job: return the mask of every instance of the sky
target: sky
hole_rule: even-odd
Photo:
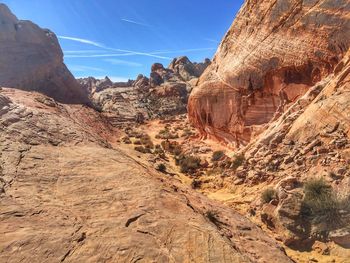
[[[0,0],[7,5],[18,18],[24,20],[30,20],[41,27],[50,29],[57,35],[64,54],[64,61],[75,77],[82,77],[93,76],[97,78],[108,76],[114,81],[125,81],[129,79],[135,79],[138,74],[149,75],[151,65],[156,62],[162,63],[165,67],[171,62],[172,58],[184,55],[188,56],[191,61],[200,62],[207,58],[212,58],[222,38],[232,23],[244,0],[175,0],[171,1],[159,0],[22,0]]]

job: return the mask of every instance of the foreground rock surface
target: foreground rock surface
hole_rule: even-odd
[[[0,3],[0,68],[0,86],[4,86],[28,90],[34,90],[45,94],[61,102],[68,103],[89,103],[88,98],[72,75],[63,63],[63,54],[58,42],[57,38],[54,33],[47,29],[42,29],[30,21],[26,21],[18,20],[5,5]]]
[[[350,42],[350,20],[349,15],[350,5],[349,1],[331,1],[327,0],[315,1],[298,0],[258,1],[254,0],[245,2],[233,24],[221,43],[212,63],[199,80],[199,85],[191,94],[188,107],[191,121],[201,132],[204,137],[209,135],[237,147],[247,144],[251,138],[261,131],[261,126],[276,118],[311,87],[316,83],[332,73],[334,68],[348,50]]]
[[[1,180],[0,211],[0,262],[7,262],[207,262],[291,262],[278,245],[251,222],[233,211],[182,186],[177,182],[141,165],[132,157],[127,155],[116,147],[114,131],[105,123],[99,114],[83,106],[69,106],[60,104],[51,99],[39,94],[10,89],[1,89],[0,94],[0,143],[0,176]],[[208,216],[209,211],[216,212]]]

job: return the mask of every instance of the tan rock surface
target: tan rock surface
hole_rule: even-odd
[[[307,91],[314,84],[330,74],[348,49],[350,42],[350,2],[345,0],[337,1],[322,0],[318,1],[292,0],[262,1],[250,0],[245,2],[233,24],[220,45],[213,62],[200,78],[198,87],[194,89],[190,97],[188,108],[191,121],[201,132],[203,136],[209,135],[238,147],[247,143],[255,133],[260,132],[260,126],[279,116],[288,106]]]
[[[189,190],[176,181],[142,165],[138,161],[112,146],[115,137],[114,132],[103,122],[98,113],[82,106],[73,106],[61,105],[50,99],[39,94],[4,88],[0,93],[0,142],[0,176],[4,191],[0,196],[0,262],[203,262],[291,262],[280,249],[278,245],[251,222],[230,209],[223,206]],[[212,219],[204,214],[209,211],[216,211]]]
[[[4,4],[0,4],[0,81],[0,86],[4,86],[28,90],[34,90],[45,94],[59,101],[67,103],[88,103],[88,98],[72,75],[63,63],[63,54],[58,42],[57,38],[54,33],[47,29],[42,29],[30,21],[26,21],[18,20]]]

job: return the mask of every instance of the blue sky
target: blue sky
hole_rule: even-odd
[[[140,72],[148,76],[152,63],[159,62],[167,66],[173,57],[184,55],[188,56],[190,60],[199,62],[207,58],[212,58],[221,39],[227,31],[244,0],[175,0],[171,1],[159,0],[23,0],[6,0],[1,2],[7,4],[14,14],[20,19],[30,20],[42,27],[51,29],[58,37],[65,56],[64,59],[67,66],[76,77],[94,76],[99,77],[109,76],[116,81],[122,81],[130,78],[134,79]]]

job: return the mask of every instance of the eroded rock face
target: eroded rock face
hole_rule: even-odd
[[[0,85],[4,86],[17,88],[25,90],[33,90],[41,92],[59,101],[66,103],[88,103],[88,98],[83,91],[72,75],[63,63],[63,55],[57,39],[54,33],[47,29],[42,29],[31,22],[18,20],[4,4],[0,4],[0,69]]]
[[[314,84],[330,74],[348,49],[350,41],[350,21],[349,17],[350,3],[345,0],[337,1],[323,0],[319,1],[291,0],[264,1],[250,0],[245,2],[232,26],[223,39],[212,63],[199,80],[198,86],[191,94],[188,107],[189,115],[192,122],[201,132],[203,136],[209,135],[238,147],[248,142],[260,126],[279,116],[288,106],[307,91]]]
[[[285,111],[282,116],[270,123],[268,128],[243,149],[246,160],[240,170],[240,175],[245,185],[253,186],[258,184],[260,189],[264,189],[263,185],[267,183],[273,186],[278,194],[278,204],[272,207],[270,203],[261,209],[262,218],[264,222],[278,234],[285,244],[302,247],[304,241],[311,240],[315,237],[308,218],[303,218],[300,209],[303,191],[302,183],[315,178],[323,178],[336,192],[339,197],[345,200],[350,196],[350,170],[344,168],[350,166],[350,124],[349,120],[350,112],[350,49],[345,55],[343,59],[335,68],[334,72],[311,88]],[[348,235],[346,228],[350,223],[350,209],[343,208],[340,218],[342,223],[336,226],[323,225],[319,227],[325,232],[330,232],[329,239],[343,247],[349,248],[346,239]],[[265,178],[249,178],[250,173],[263,173]],[[347,258],[348,254],[341,256]]]
[[[135,262],[292,262],[276,243],[251,222],[232,210],[208,199],[183,186],[175,180],[142,165],[131,156],[127,155],[114,144],[115,132],[106,124],[98,113],[89,108],[78,105],[62,105],[40,94],[11,89],[2,89],[0,93],[0,187],[0,262],[64,262]],[[215,211],[216,221],[206,215],[208,211]]]

